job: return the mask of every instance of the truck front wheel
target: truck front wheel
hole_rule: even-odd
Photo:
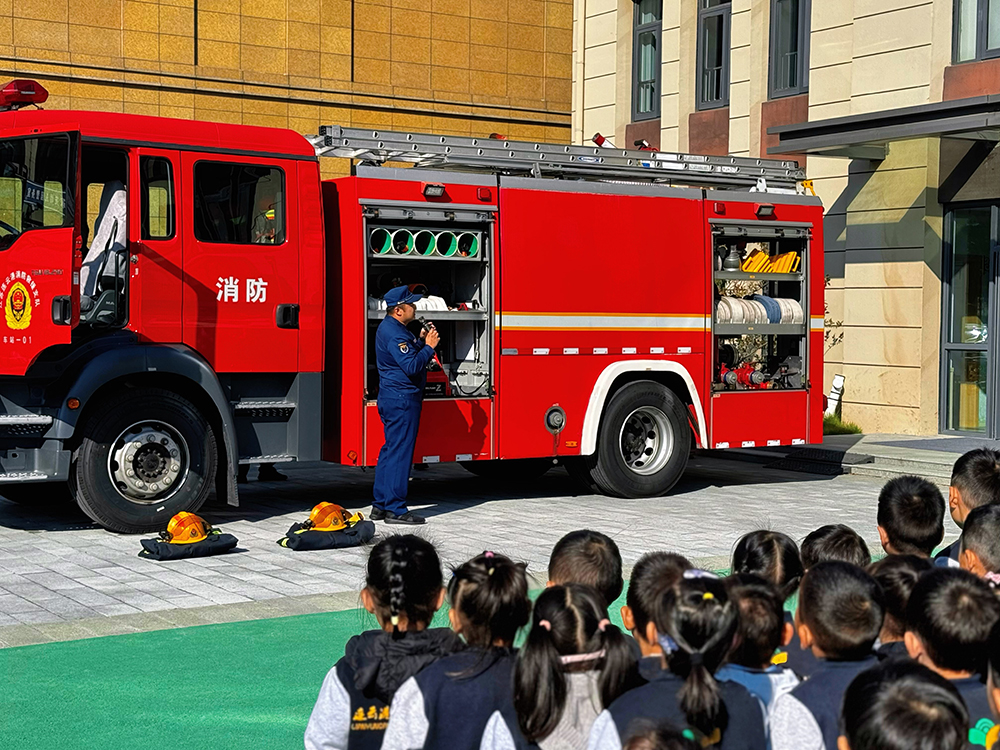
[[[595,455],[580,458],[574,472],[588,484],[611,496],[630,498],[662,496],[667,493],[678,480],[686,467],[691,447],[691,430],[688,423],[686,407],[676,394],[660,384],[650,381],[638,381],[623,386],[611,399],[603,416]]]
[[[218,461],[216,440],[210,425],[193,404],[178,395],[160,389],[137,388],[94,405],[91,415],[83,427],[83,436],[71,476],[78,504],[85,513],[108,530],[126,533],[139,533],[163,530],[172,516],[181,511],[197,512],[211,491]]]

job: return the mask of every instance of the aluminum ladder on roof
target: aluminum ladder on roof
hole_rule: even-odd
[[[794,161],[617,149],[596,146],[587,146],[383,131],[335,126],[321,126],[319,135],[308,137],[318,156],[349,158],[379,164],[387,162],[406,162],[426,168],[507,173],[527,173],[535,176],[586,178],[600,180],[633,181],[718,188],[778,188],[784,192],[795,191],[806,174]]]

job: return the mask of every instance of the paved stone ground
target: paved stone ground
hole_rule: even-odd
[[[289,466],[285,483],[242,485],[240,509],[214,505],[202,509],[207,520],[239,538],[238,552],[218,557],[160,563],[138,558],[139,538],[106,533],[73,509],[49,510],[20,506],[0,498],[0,647],[181,626],[358,607],[358,592],[363,583],[366,548],[297,553],[274,544],[293,522],[303,520],[315,503],[325,500],[368,511],[373,472],[319,464]],[[445,563],[458,563],[488,548],[527,561],[537,583],[543,583],[549,550],[561,535],[578,527],[603,529],[617,540],[628,569],[643,552],[655,549],[677,550],[705,565],[725,566],[734,541],[744,532],[763,527],[782,530],[799,540],[819,525],[836,522],[850,524],[870,542],[873,552],[879,551],[874,509],[881,480],[847,476],[830,477],[769,470],[753,463],[697,457],[669,499],[621,500],[583,494],[562,468],[525,487],[503,487],[473,477],[457,466],[441,466],[414,473],[410,505],[431,519],[419,532],[437,544]],[[380,534],[408,529],[378,524]],[[947,521],[947,540],[954,538],[958,531]]]

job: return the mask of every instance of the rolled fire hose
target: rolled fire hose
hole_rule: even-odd
[[[437,234],[436,239],[436,247],[435,251],[437,255],[448,257],[454,256],[458,249],[457,237],[451,232],[447,231],[442,231]]]
[[[386,229],[380,228],[376,228],[371,231],[369,238],[369,246],[372,252],[377,255],[387,254],[392,249],[392,239],[391,235]]]
[[[404,255],[412,253],[414,246],[414,236],[409,230],[399,229],[392,232],[392,247],[395,254]]]
[[[420,230],[414,236],[414,244],[415,250],[418,255],[425,256],[433,255],[435,251],[437,240],[435,236],[432,232],[425,230]]]
[[[469,232],[464,232],[458,236],[457,240],[458,244],[458,254],[467,257],[474,257],[478,254],[479,248],[479,240],[477,235]]]

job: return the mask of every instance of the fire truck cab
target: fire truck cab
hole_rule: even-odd
[[[584,148],[494,142],[450,144],[444,137],[355,133],[333,128],[310,139],[286,130],[94,112],[15,109],[0,115],[0,495],[19,501],[43,501],[69,494],[91,518],[113,531],[136,532],[162,528],[175,512],[198,509],[212,490],[236,504],[238,464],[323,460],[373,467],[382,441],[373,341],[387,289],[405,283],[427,295],[418,312],[442,331],[438,360],[431,366],[414,462],[459,462],[479,474],[539,473],[560,461],[594,489],[621,496],[663,495],[681,475],[691,448],[820,442],[822,425],[822,206],[793,186],[802,176],[793,163],[759,162],[764,168],[681,159],[682,174],[633,181],[664,165],[638,162],[633,151],[583,159]],[[361,160],[350,176],[321,182],[317,159],[326,155]],[[783,172],[783,191],[749,191],[760,175]],[[28,104],[27,81],[0,91],[0,102]],[[409,170],[384,165],[387,161],[415,161]]]

